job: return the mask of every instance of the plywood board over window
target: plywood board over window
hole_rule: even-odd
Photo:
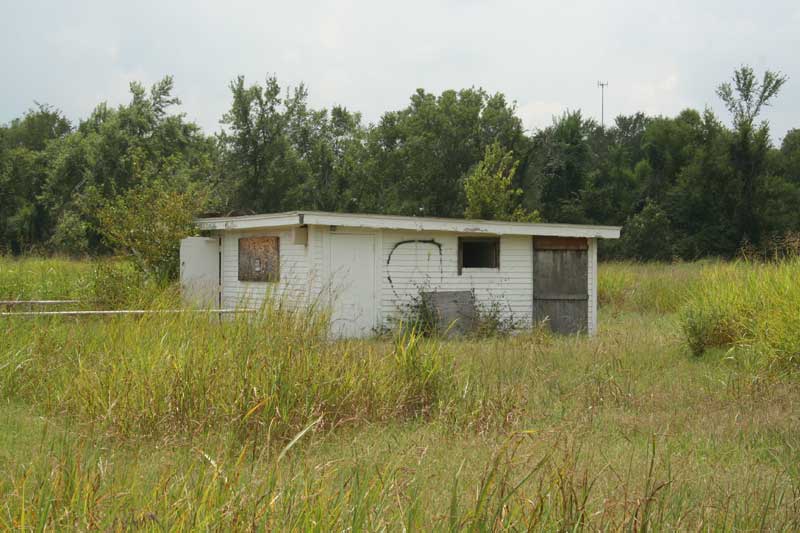
[[[280,237],[269,236],[242,238],[238,239],[238,280],[256,282],[277,282],[280,278]]]

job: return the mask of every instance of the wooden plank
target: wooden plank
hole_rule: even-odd
[[[588,250],[588,242],[586,238],[556,237],[540,237],[538,236],[533,238],[534,250]]]
[[[567,334],[586,332],[588,325],[588,308],[585,301],[551,300],[538,300],[534,300],[533,315],[534,322],[540,322],[546,320],[551,330],[556,333]]]
[[[572,300],[576,301],[581,300],[588,300],[588,295],[580,294],[556,293],[540,293],[536,295],[536,300]]]
[[[538,298],[540,294],[559,293],[563,294],[578,295],[584,297],[588,295],[588,257],[586,252],[577,250],[534,250],[534,257],[535,270],[534,275],[534,298]]]

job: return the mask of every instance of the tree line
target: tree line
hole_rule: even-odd
[[[514,106],[503,94],[471,88],[433,94],[419,88],[404,108],[384,113],[375,124],[365,124],[360,114],[340,106],[316,110],[309,105],[307,87],[283,88],[275,77],[250,85],[242,76],[230,82],[231,107],[221,118],[221,131],[209,135],[182,113],[169,76],[149,88],[132,82],[130,102],[114,108],[102,103],[75,125],[57,109],[41,103],[0,128],[0,253],[104,254],[123,249],[137,257],[174,252],[175,228],[189,228],[193,215],[262,213],[297,209],[615,225],[624,225],[623,238],[604,247],[604,255],[645,260],[693,259],[706,256],[732,257],[744,246],[762,247],[800,229],[800,128],[789,131],[777,147],[759,113],[774,101],[787,78],[768,70],[761,78],[745,65],[716,90],[730,114],[719,118],[710,110],[687,109],[675,116],[620,115],[606,128],[577,111],[566,111],[541,130],[526,132]]]

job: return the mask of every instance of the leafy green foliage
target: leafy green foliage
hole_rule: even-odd
[[[512,182],[520,161],[513,159],[513,152],[504,150],[499,143],[495,142],[486,148],[484,159],[477,164],[467,177],[464,183],[467,205],[464,215],[468,218],[535,222],[540,220],[537,212],[526,213],[519,204],[519,200],[523,193],[521,189],[513,187]]]
[[[622,239],[622,245],[628,254],[635,259],[646,259],[667,260],[671,259],[672,249],[672,233],[670,221],[663,209],[657,204],[649,200],[644,208],[626,222]]]
[[[761,83],[757,81],[756,76],[752,68],[748,66],[742,66],[733,73],[733,85],[729,82],[721,84],[717,89],[717,93],[734,117],[734,121],[737,127],[746,123],[752,123],[759,114],[763,107],[770,105],[770,101],[776,96],[788,79],[780,73],[767,70],[764,74]]]
[[[161,281],[176,279],[179,267],[178,258],[180,239],[195,233],[194,217],[205,203],[205,196],[192,189],[181,191],[167,189],[159,181],[151,185],[144,185],[133,188],[104,205],[98,212],[99,230],[110,246],[119,252],[129,255],[139,270]]]
[[[24,118],[0,129],[0,236],[0,247],[17,254],[38,247],[67,253],[104,252],[109,250],[101,237],[97,213],[99,207],[144,183],[163,182],[174,188],[183,188],[189,184],[209,189],[214,187],[214,161],[217,157],[214,141],[206,137],[195,124],[186,121],[182,114],[170,114],[169,110],[180,103],[172,94],[173,82],[171,77],[166,77],[148,90],[138,83],[130,84],[131,102],[113,109],[102,103],[74,129],[59,112],[45,106],[29,111]]]
[[[515,107],[507,102],[502,94],[491,95],[480,89],[471,88],[458,91],[448,90],[437,96],[420,89],[412,95],[410,104],[406,108],[384,114],[378,124],[370,130],[367,143],[369,179],[367,186],[357,198],[359,207],[366,211],[389,212],[410,215],[461,217],[466,207],[463,181],[467,174],[484,156],[486,147],[496,142],[516,153],[525,153],[527,144],[520,119],[515,114]]]

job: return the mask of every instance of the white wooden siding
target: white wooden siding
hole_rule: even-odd
[[[296,305],[304,303],[310,291],[309,263],[306,245],[297,245],[292,243],[292,231],[288,230],[272,230],[234,231],[224,232],[222,239],[222,277],[223,281],[222,294],[223,306],[227,308],[240,307],[257,307],[263,302],[265,295],[269,293],[274,297],[283,299],[288,305]],[[280,240],[279,248],[280,258],[280,281],[275,283],[255,282],[243,282],[238,280],[238,238],[253,236],[278,236]]]
[[[474,290],[477,304],[484,308],[496,305],[505,319],[510,319],[522,327],[529,326],[531,322],[533,281],[532,262],[532,240],[530,236],[500,236],[500,269],[462,269],[462,275],[458,275],[458,235],[453,233],[425,232],[407,232],[384,230],[383,235],[382,271],[380,297],[380,310],[384,322],[399,317],[421,290]],[[417,242],[398,243],[417,240],[433,240],[441,246],[441,257],[437,244]]]
[[[328,236],[328,228],[319,226],[308,226],[308,251],[309,257],[310,297],[311,301],[318,301],[322,294],[327,282],[327,276],[326,259],[328,256],[326,252],[329,245]]]
[[[588,322],[588,335],[594,335],[597,330],[597,276],[598,272],[597,263],[597,239],[589,239],[588,244]]]

